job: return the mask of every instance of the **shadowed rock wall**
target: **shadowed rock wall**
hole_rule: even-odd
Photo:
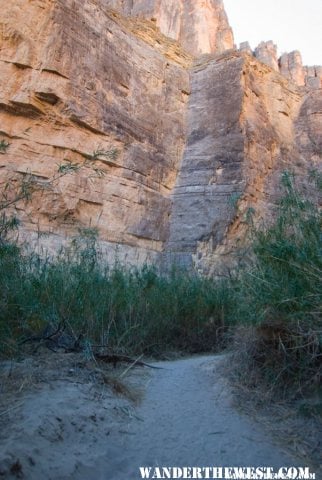
[[[180,171],[172,195],[173,205],[170,219],[169,238],[166,244],[167,261],[192,266],[200,271],[215,272],[220,262],[242,245],[247,227],[247,217],[251,208],[256,222],[268,215],[277,195],[281,172],[290,168],[303,174],[307,168],[320,168],[322,156],[322,91],[300,88],[271,68],[247,54],[235,52],[229,52],[216,58],[196,62],[191,71],[191,93],[188,110],[187,140]]]

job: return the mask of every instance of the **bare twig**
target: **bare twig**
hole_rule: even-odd
[[[130,363],[134,366],[134,364],[141,366],[144,366],[155,369],[162,369],[162,367],[153,366],[142,361],[138,359],[137,360],[133,359],[132,358],[125,355],[111,354],[94,354],[95,358],[99,360],[101,360],[108,363],[113,363],[115,367],[117,363],[121,362]]]
[[[24,402],[22,402],[2,412],[0,412],[0,416],[2,416],[10,412],[11,411],[16,409],[23,405]]]

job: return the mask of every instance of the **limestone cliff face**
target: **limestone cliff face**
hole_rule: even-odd
[[[248,209],[254,207],[257,217],[265,216],[273,199],[279,171],[298,164],[321,165],[322,137],[322,108],[321,69],[303,67],[297,52],[277,59],[273,43],[261,45],[254,54],[245,43],[240,51],[233,49],[233,39],[221,1],[139,0],[16,0],[10,3],[0,0],[2,13],[0,29],[0,139],[11,144],[0,156],[0,178],[18,182],[30,175],[45,188],[38,189],[30,202],[20,201],[14,208],[22,221],[21,236],[38,237],[38,243],[54,249],[82,228],[97,227],[107,257],[136,264],[151,261],[168,265],[174,262],[206,272],[214,272],[219,258],[233,250],[243,236]],[[45,183],[64,165],[82,165],[86,161],[86,167],[61,177],[48,188]],[[98,155],[116,149],[117,155]]]
[[[228,23],[222,0],[119,0],[107,0],[107,4],[127,15],[143,17],[155,22],[157,26],[164,35],[177,41],[185,50],[193,55],[198,55],[208,53],[220,53],[234,47],[233,33]]]
[[[37,193],[30,204],[18,206],[24,227],[30,231],[39,229],[42,235],[70,235],[76,233],[78,227],[98,226],[103,239],[117,245],[129,245],[145,252],[159,252],[167,235],[167,219],[171,209],[170,193],[175,181],[185,142],[185,110],[190,89],[188,67],[190,59],[177,45],[163,37],[153,25],[138,21],[130,21],[105,8],[100,1],[78,0],[45,0],[31,3],[24,0],[19,0],[10,6],[2,0],[1,53],[0,129],[10,144],[7,154],[0,157],[6,167],[22,176],[29,173],[44,181],[56,174],[58,165],[70,162],[79,164],[98,150],[104,151],[116,148],[120,154],[116,159],[104,158],[95,165],[106,174],[99,179],[90,168],[65,176],[48,192]]]

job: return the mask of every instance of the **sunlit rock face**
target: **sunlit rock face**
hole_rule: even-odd
[[[132,0],[124,1],[112,0],[105,2],[110,6],[121,11],[127,15],[137,16],[141,16],[150,20],[154,21],[160,30],[164,35],[177,41],[188,52],[195,56],[207,53],[220,53],[234,47],[233,34],[228,22],[227,16],[225,12],[222,0]]]
[[[252,51],[248,42],[242,42],[238,50],[256,58],[261,62],[279,72],[285,77],[293,83],[301,87],[306,86],[309,90],[314,90],[322,88],[322,66],[303,66],[302,57],[300,52],[296,50],[289,53],[283,53],[279,59],[277,55],[277,46],[271,41],[266,42],[262,42],[256,47],[254,52]]]
[[[277,59],[274,43],[262,44],[255,57],[248,44],[243,44],[241,51],[233,48],[233,38],[221,1],[159,0],[152,1],[88,0],[0,0],[1,13],[0,36],[0,139],[11,144],[0,152],[0,182],[15,178],[17,184],[30,175],[38,184],[52,179],[62,165],[80,165],[99,151],[117,150],[117,156],[100,156],[86,167],[59,177],[50,187],[37,190],[29,202],[20,201],[14,205],[14,212],[21,220],[20,239],[36,239],[38,246],[56,250],[84,229],[97,229],[101,246],[107,258],[136,265],[151,262],[168,267],[175,263],[207,273],[215,273],[220,258],[226,260],[244,238],[246,212],[252,208],[258,219],[267,216],[274,201],[280,171],[302,165],[317,167],[322,161],[322,67],[303,67],[298,51]]]
[[[261,42],[256,48],[254,53],[256,58],[263,63],[264,63],[272,68],[277,71],[279,70],[278,60],[277,53],[277,46],[271,41],[267,41],[269,42]]]
[[[30,3],[26,0],[18,0],[9,4],[1,0],[0,61],[1,80],[0,99],[0,137],[10,143],[7,153],[0,155],[0,175],[18,175],[20,180],[31,174],[40,182],[45,182],[57,175],[57,168],[68,163],[81,164],[96,151],[117,150],[118,155],[113,158],[103,156],[92,165],[103,173],[99,177],[91,167],[60,177],[50,188],[35,193],[31,202],[17,204],[18,212],[28,236],[33,232],[38,232],[42,242],[46,242],[49,246],[56,245],[62,238],[77,235],[79,228],[98,228],[102,240],[112,247],[118,246],[118,257],[127,256],[134,262],[154,258],[162,250],[167,234],[167,224],[171,206],[170,194],[175,181],[185,142],[185,119],[190,87],[189,73],[190,57],[174,42],[161,35],[158,29],[143,21],[125,18],[110,11],[98,0],[44,0]]]
[[[300,86],[304,86],[306,78],[305,72],[305,68],[303,66],[302,59],[301,55],[299,51],[294,51],[290,53],[284,53],[281,57],[279,61],[280,65],[280,71],[282,75],[291,80],[295,83]]]

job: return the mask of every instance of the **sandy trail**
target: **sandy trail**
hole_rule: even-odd
[[[165,369],[153,372],[144,401],[137,411],[138,419],[134,419],[128,426],[128,435],[114,439],[109,437],[105,455],[97,461],[94,474],[91,466],[82,468],[74,478],[80,479],[129,480],[140,478],[139,471],[140,466],[264,466],[278,467],[294,465],[294,460],[281,451],[254,422],[239,414],[231,405],[231,399],[224,381],[215,381],[214,374],[218,360],[213,357],[196,357],[178,361],[157,363]]]
[[[197,467],[218,466],[290,466],[298,463],[277,447],[262,429],[249,418],[238,413],[232,405],[232,399],[225,381],[217,371],[221,358],[212,356],[157,363],[163,369],[146,371],[138,374],[139,384],[144,385],[145,395],[139,406],[135,407],[127,400],[117,399],[113,395],[99,392],[92,386],[67,379],[42,385],[38,392],[32,391],[24,397],[22,403],[9,413],[11,423],[3,427],[0,433],[0,478],[2,467],[3,478],[16,478],[12,473],[5,473],[5,464],[9,465],[18,459],[22,467],[23,478],[33,480],[129,480],[140,480],[139,467],[158,466],[170,467],[177,466]]]

